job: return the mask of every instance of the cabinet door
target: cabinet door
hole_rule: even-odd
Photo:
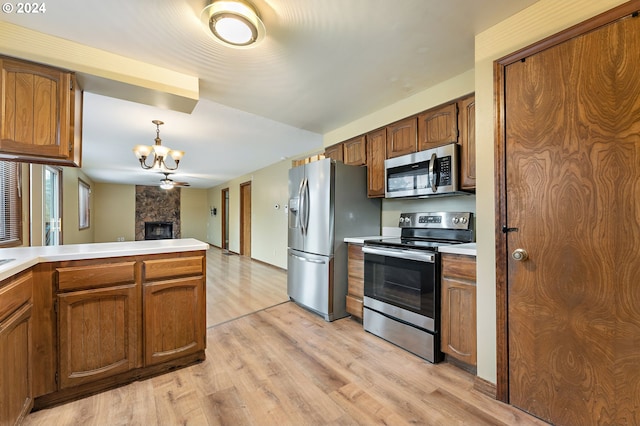
[[[385,173],[384,162],[386,158],[386,129],[380,129],[366,135],[367,161],[367,173],[368,181],[367,185],[368,197],[372,198],[379,197],[384,197],[385,193]]]
[[[461,164],[461,188],[466,190],[475,189],[476,185],[476,153],[475,130],[475,97],[473,96],[459,101],[459,121],[460,137],[459,137]]]
[[[343,161],[343,145],[344,144],[340,143],[326,148],[324,154],[325,158],[330,158],[336,161],[344,162]]]
[[[347,312],[356,317],[362,319],[363,315],[364,280],[364,255],[362,251],[362,245],[349,243],[348,248],[348,292],[346,302],[346,308]]]
[[[366,164],[366,158],[365,135],[355,138],[351,139],[343,143],[343,153],[344,163],[348,165],[352,165],[359,166]]]
[[[137,341],[139,337],[136,313],[137,309],[136,284],[131,284],[114,287],[58,294],[59,312],[59,342],[60,388],[62,389],[90,382],[130,370],[135,367]]]
[[[20,308],[6,319],[0,323],[0,425],[7,425],[18,424],[23,417],[30,411],[33,405],[32,390],[32,351],[31,322],[32,304],[28,303]]]
[[[418,151],[420,151],[432,148],[454,142],[458,141],[458,129],[457,106],[456,102],[421,113],[418,117]]]
[[[441,347],[443,352],[472,366],[476,365],[477,344],[476,339],[477,334],[476,309],[476,286],[475,257],[443,254],[442,259],[441,326]]]
[[[386,152],[387,158],[391,158],[416,152],[417,124],[416,117],[410,117],[410,118],[402,120],[386,127]]]
[[[143,297],[145,348],[145,366],[157,364],[204,350],[205,346],[206,320],[205,310],[204,277],[195,277],[145,283]]]
[[[2,104],[2,110],[0,126],[0,153],[22,154],[27,157],[41,158],[44,163],[46,157],[57,163],[68,163],[70,158],[73,159],[73,148],[70,144],[70,137],[75,131],[81,131],[81,123],[75,130],[71,129],[72,116],[76,113],[71,111],[76,101],[71,98],[72,82],[72,74],[57,69],[27,62],[8,59],[0,59],[1,69],[0,85]]]

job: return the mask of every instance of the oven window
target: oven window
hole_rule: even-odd
[[[424,315],[430,318],[434,318],[435,312],[436,293],[434,285],[436,281],[436,264],[411,260],[375,255],[366,253],[365,258],[365,295],[374,299]]]

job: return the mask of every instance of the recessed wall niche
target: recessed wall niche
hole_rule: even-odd
[[[164,190],[155,186],[140,186],[136,185],[136,208],[135,231],[135,241],[145,240],[145,222],[169,222],[173,223],[173,238],[181,238],[180,213],[180,188],[174,188],[170,190]]]

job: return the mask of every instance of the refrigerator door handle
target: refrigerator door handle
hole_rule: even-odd
[[[304,236],[306,235],[308,230],[309,220],[309,192],[308,179],[305,177],[303,181],[302,196],[303,196],[302,201],[301,224]]]
[[[295,255],[290,253],[289,255],[301,261],[318,264],[325,264],[325,261],[321,260],[312,259],[308,259],[300,256]]]
[[[299,223],[302,233],[303,236],[305,232],[303,220],[303,211],[304,207],[303,196],[304,187],[306,178],[303,178],[299,185],[298,194],[297,219]]]

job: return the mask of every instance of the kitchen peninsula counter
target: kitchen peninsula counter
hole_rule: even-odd
[[[78,260],[156,254],[205,250],[209,248],[208,244],[192,238],[185,239],[149,240],[142,241],[97,243],[54,246],[43,246],[0,249],[0,259],[13,259],[13,260],[0,265],[0,281],[10,277],[39,263],[72,260]]]
[[[5,354],[11,344],[24,362],[17,367],[13,357],[0,357],[0,371],[17,370],[10,381],[0,383],[0,400],[6,400],[8,395],[16,392],[20,394],[11,416],[0,412],[0,424],[13,424],[31,410],[44,408],[196,363],[205,360],[206,336],[206,252],[210,245],[195,239],[172,239],[0,249],[0,259],[13,259],[0,265],[0,332],[0,351]]]

